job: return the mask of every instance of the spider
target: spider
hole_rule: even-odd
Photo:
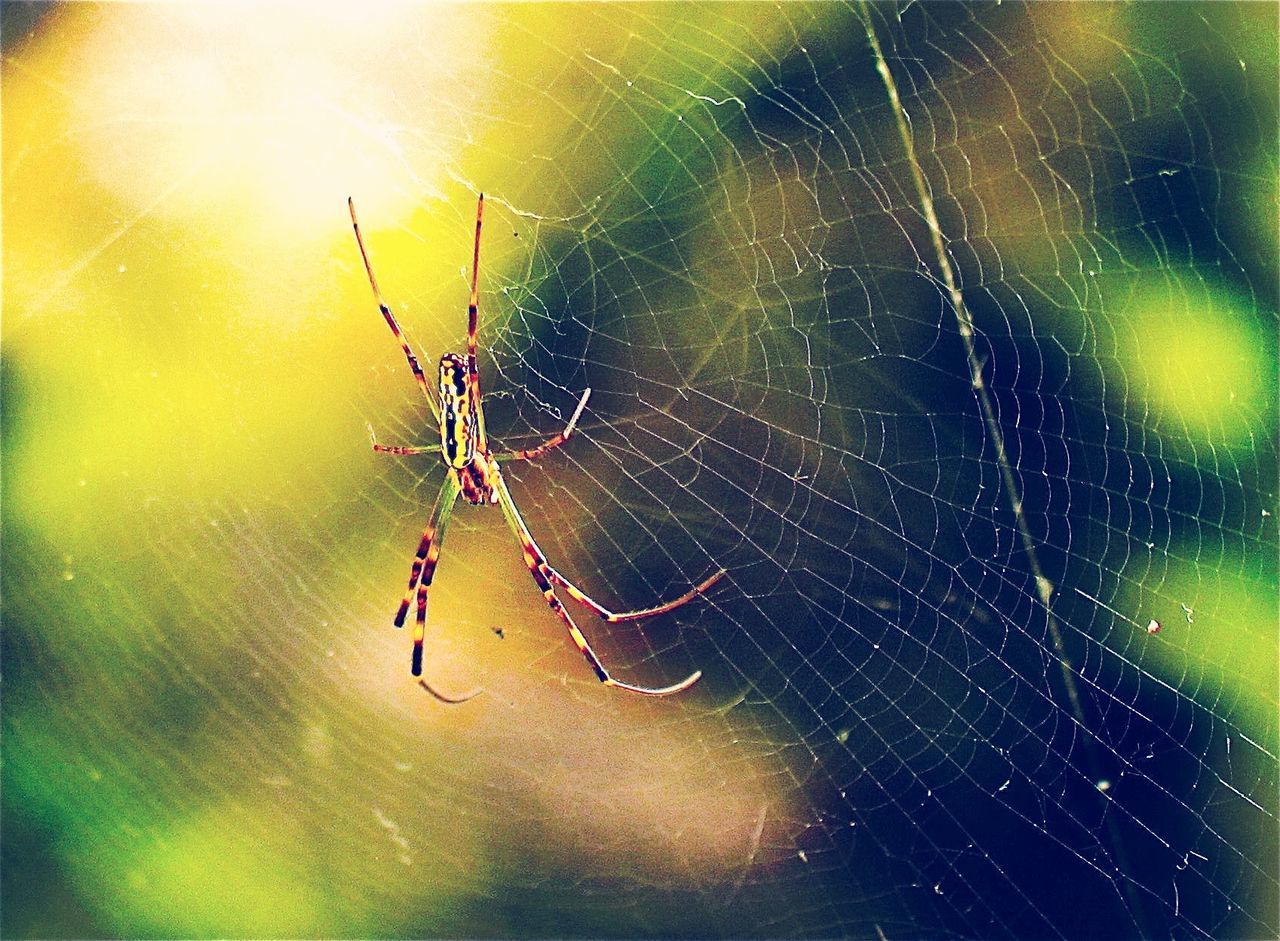
[[[476,215],[466,356],[446,352],[439,361],[438,401],[393,314],[382,296],[361,235],[353,200],[348,200],[353,229],[372,291],[382,316],[401,346],[408,363],[440,429],[439,445],[390,446],[372,442],[374,451],[398,455],[417,455],[439,450],[447,472],[412,562],[408,585],[394,618],[395,627],[403,627],[416,590],[416,615],[411,663],[411,674],[421,678],[428,593],[439,559],[447,524],[459,495],[470,505],[500,505],[507,522],[522,547],[525,564],[539,589],[600,681],[607,686],[649,696],[666,696],[689,689],[701,676],[700,669],[671,687],[651,688],[626,683],[611,676],[554,591],[559,588],[606,621],[617,623],[653,617],[673,611],[709,589],[726,572],[719,570],[676,599],[643,610],[615,613],[591,598],[552,567],[531,534],[500,472],[500,462],[518,460],[533,461],[569,441],[592,391],[585,389],[565,429],[535,448],[493,453],[486,435],[480,383],[477,367],[478,275],[484,196],[479,194]]]

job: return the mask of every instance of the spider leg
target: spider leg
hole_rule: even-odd
[[[399,342],[417,382],[428,402],[438,424],[440,418],[440,407],[432,393],[423,371],[415,355],[411,349],[390,309],[384,302],[362,239],[353,199],[349,197],[348,204],[354,232],[371,287],[380,310],[393,334]]]
[[[592,389],[586,388],[575,410],[563,431],[554,436],[543,444],[531,449],[524,449],[495,455],[495,459],[499,461],[510,460],[525,460],[532,461],[537,459],[547,452],[562,445],[569,440],[584,409]]]
[[[372,446],[374,451],[380,453],[385,453],[404,456],[418,455],[440,450],[438,445],[430,446],[390,446],[376,443]]]
[[[676,599],[650,608],[628,612],[615,613],[606,608],[580,590],[553,567],[546,563],[546,574],[558,586],[562,588],[573,598],[594,611],[604,620],[610,622],[625,622],[661,615],[676,609],[706,591],[727,573],[722,569],[713,574]],[[542,445],[532,449],[503,453],[495,456],[495,460],[535,460],[548,451],[564,444],[572,435],[592,391],[587,387],[565,429]]]
[[[393,446],[380,444],[377,440],[372,425],[366,425],[371,439],[373,452],[386,453],[398,455],[417,455],[440,450],[440,445],[436,444],[424,446]]]
[[[442,486],[423,534],[412,565],[408,586],[395,616],[394,623],[396,627],[403,627],[416,588],[417,596],[417,614],[414,635],[411,671],[414,676],[421,676],[427,602],[427,592],[433,578],[438,561],[446,527],[460,489],[454,474],[450,473]]]
[[[502,478],[498,474],[495,489],[508,523],[521,543],[526,565],[552,611],[561,619],[572,639],[600,681],[605,685],[644,695],[663,696],[678,693],[691,687],[702,675],[699,669],[681,682],[662,688],[641,687],[617,680],[610,675],[555,593],[549,564],[527,528]]]
[[[418,685],[439,701],[446,704],[459,704],[464,703],[474,698],[483,692],[483,688],[478,688],[467,694],[460,696],[450,696],[442,693],[433,688],[424,680],[419,677]]]
[[[591,598],[575,586],[557,571],[548,565],[548,574],[553,583],[562,588],[575,600],[597,613],[603,620],[613,623],[633,621],[665,614],[682,606],[705,592],[726,574],[726,570],[720,569],[676,599],[646,609],[617,613],[611,611]]]
[[[478,306],[478,277],[484,197],[480,192],[477,204],[471,289],[468,310],[468,330],[467,363],[468,377],[476,418],[477,433],[476,448],[480,454],[488,451],[477,359]]]

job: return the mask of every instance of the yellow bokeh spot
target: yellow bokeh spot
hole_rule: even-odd
[[[1190,562],[1201,549],[1197,544],[1177,548],[1170,555],[1170,566],[1158,582],[1146,574],[1137,582],[1130,598],[1120,600],[1134,615],[1134,639],[1141,644],[1143,669],[1156,672],[1181,693],[1212,707],[1217,714],[1232,714],[1241,732],[1261,740],[1274,735],[1278,685],[1280,681],[1280,639],[1277,635],[1275,575],[1260,579],[1240,574],[1240,561],[1235,558]],[[1147,627],[1151,618],[1162,626],[1155,635]],[[1257,568],[1256,559],[1245,570]]]
[[[471,22],[451,7],[378,4],[355,15],[342,4],[309,5],[303,17],[293,5],[199,4],[190,6],[142,6],[112,11],[108,19],[85,33],[74,57],[63,61],[50,77],[75,92],[69,120],[78,130],[72,143],[91,152],[83,165],[97,182],[131,205],[178,218],[220,207],[243,202],[278,226],[302,235],[324,226],[353,188],[370,210],[384,215],[439,182],[413,179],[405,147],[442,133],[454,117],[432,96],[410,116],[401,115],[395,80],[407,78],[445,98],[461,63],[456,50],[476,45]],[[440,37],[439,54],[419,56],[410,67],[407,58],[386,54],[386,36],[411,27]],[[284,55],[276,38],[284,34],[295,38]]]
[[[264,856],[255,841],[226,829],[218,818],[200,820],[142,857],[131,861],[125,873],[129,885],[128,902],[116,908],[117,923],[124,933],[192,937],[298,937],[314,935],[324,922],[322,900],[275,856]]]
[[[1147,285],[1137,291],[1124,312],[1120,343],[1129,345],[1122,360],[1133,367],[1130,377],[1136,377],[1145,419],[1153,419],[1158,428],[1173,439],[1184,439],[1193,445],[1244,447],[1270,435],[1274,426],[1276,379],[1276,338],[1259,329],[1254,304],[1218,286],[1197,281],[1187,283],[1167,282]]]

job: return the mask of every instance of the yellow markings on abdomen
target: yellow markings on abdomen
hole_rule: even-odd
[[[462,357],[449,353],[441,358],[439,366],[439,388],[441,403],[440,428],[443,460],[447,466],[458,469],[464,468],[473,461],[476,453],[477,436],[474,418],[474,408],[469,391],[466,368]]]

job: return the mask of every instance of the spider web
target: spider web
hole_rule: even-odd
[[[1276,10],[1274,4],[381,7],[366,12],[14,5],[4,7],[4,932],[11,936],[427,936],[1274,937],[1277,931]],[[565,600],[614,674],[650,686],[705,672],[689,693],[652,701],[601,688],[546,607],[496,509],[459,507],[432,591],[426,674],[436,690],[484,693],[462,707],[439,704],[408,681],[409,639],[389,623],[442,471],[435,460],[369,454],[365,425],[390,444],[431,442],[431,417],[369,296],[342,204],[354,195],[382,288],[424,365],[464,345],[471,212],[484,189],[480,371],[491,438],[525,448],[560,430],[585,387],[593,390],[576,437],[540,461],[505,471],[529,527],[559,571],[613,609],[648,608],[725,569],[722,581],[674,614],[609,626]]]

